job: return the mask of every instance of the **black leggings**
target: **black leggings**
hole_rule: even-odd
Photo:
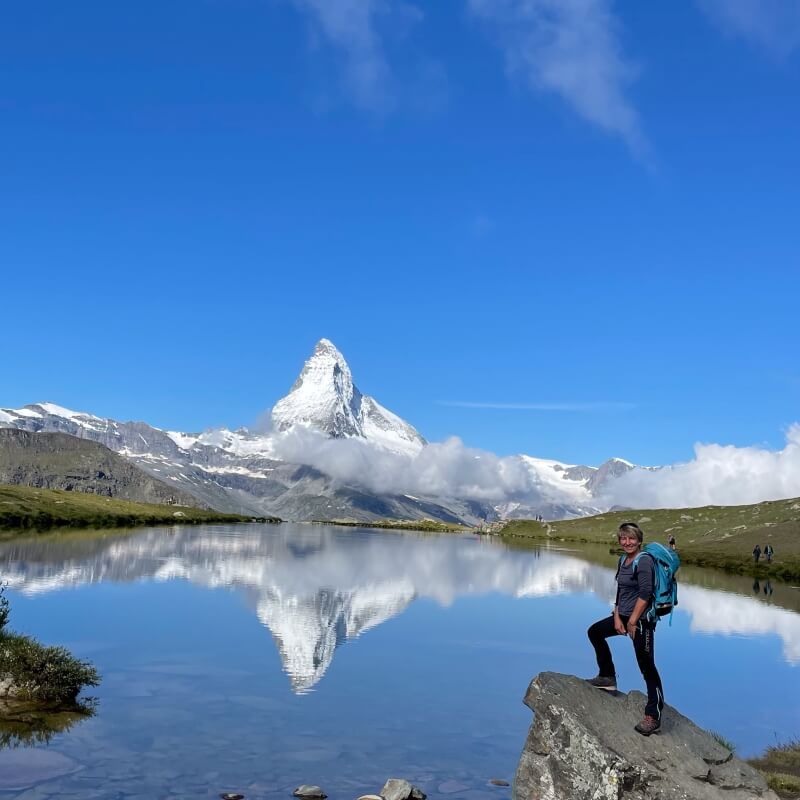
[[[638,622],[633,642],[637,662],[646,683],[648,699],[644,713],[659,720],[664,703],[661,680],[654,661],[654,642],[655,624],[641,619]],[[614,678],[616,674],[610,649],[606,640],[610,637],[620,635],[615,629],[613,615],[595,623],[588,629],[587,634],[595,650],[600,676]],[[629,617],[620,615],[623,624],[627,625]]]

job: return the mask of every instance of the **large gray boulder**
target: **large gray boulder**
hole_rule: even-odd
[[[664,708],[661,731],[646,738],[633,730],[642,717],[646,698],[639,692],[611,694],[595,689],[576,677],[545,672],[540,674],[531,682],[524,700],[535,714],[518,766],[512,792],[513,800],[682,800],[743,800],[754,798],[778,800],[758,772],[737,758],[711,735],[669,706]]]

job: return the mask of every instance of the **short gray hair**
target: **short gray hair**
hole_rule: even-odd
[[[623,532],[635,535],[640,543],[642,543],[644,536],[643,532],[637,523],[633,522],[624,522],[619,526],[618,535]]]

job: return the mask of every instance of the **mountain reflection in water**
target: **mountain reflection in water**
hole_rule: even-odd
[[[428,598],[447,606],[459,596],[496,593],[518,597],[542,597],[555,594],[591,592],[611,604],[614,592],[613,569],[585,562],[572,553],[542,549],[525,557],[494,540],[469,536],[421,536],[405,533],[334,529],[330,527],[286,524],[279,526],[209,526],[201,528],[154,528],[132,533],[55,535],[0,545],[3,576],[14,590],[29,596],[91,583],[184,580],[208,588],[228,588],[242,593],[262,624],[272,633],[294,693],[301,694],[316,686],[330,665],[337,647],[404,611],[416,598]],[[679,613],[689,614],[692,631],[711,634],[779,635],[785,661],[800,664],[800,614],[750,597],[681,583]]]

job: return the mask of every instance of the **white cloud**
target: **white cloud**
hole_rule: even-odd
[[[800,496],[800,424],[793,424],[788,431],[786,445],[782,450],[775,451],[757,447],[739,447],[714,444],[696,444],[694,460],[655,471],[636,470],[625,474],[609,485],[605,498],[609,503],[641,508],[661,507],[670,508],[711,505],[738,505]]]
[[[488,452],[467,447],[455,437],[440,443],[429,444],[413,457],[391,452],[378,448],[362,439],[332,439],[311,429],[295,426],[288,433],[277,436],[274,441],[275,454],[286,461],[308,464],[345,483],[356,484],[380,493],[403,493],[439,497],[456,497],[497,502],[521,495],[531,495],[536,492],[530,473],[521,460],[515,457],[500,457]]]
[[[375,18],[383,6],[382,0],[294,0],[295,5],[312,16],[325,38],[343,54],[346,84],[356,103],[361,106],[373,110],[384,110],[386,102],[385,88],[389,75],[389,70],[375,25]]]
[[[357,485],[378,493],[478,500],[494,504],[519,503],[530,508],[556,503],[567,507],[606,508],[617,505],[639,508],[675,508],[711,505],[738,505],[800,496],[800,423],[789,428],[785,447],[781,450],[713,444],[696,445],[694,460],[655,470],[636,469],[606,483],[602,496],[592,497],[585,489],[577,494],[575,481],[565,481],[562,489],[557,473],[541,474],[518,456],[503,457],[466,446],[457,438],[427,445],[415,457],[387,451],[359,438],[335,439],[300,425],[273,438],[273,455],[288,462],[309,464],[344,484]]]
[[[378,26],[380,20],[388,22],[395,34],[402,35],[405,30],[423,16],[416,7],[403,3],[394,3],[389,0],[293,0],[294,5],[309,15],[324,39],[337,50],[343,59],[344,81],[349,95],[359,107],[376,112],[385,112],[390,110],[393,104],[392,91],[392,74]]]
[[[559,95],[582,117],[610,133],[620,136],[636,155],[645,155],[647,147],[638,114],[626,95],[626,89],[635,77],[636,70],[624,56],[619,41],[617,21],[610,9],[610,0],[468,0],[469,9],[475,16],[491,25],[504,52],[509,73],[520,77],[536,90],[552,91]]]
[[[699,0],[699,4],[716,25],[727,33],[744,39],[782,57],[787,56],[800,45],[800,3],[796,0]]]

